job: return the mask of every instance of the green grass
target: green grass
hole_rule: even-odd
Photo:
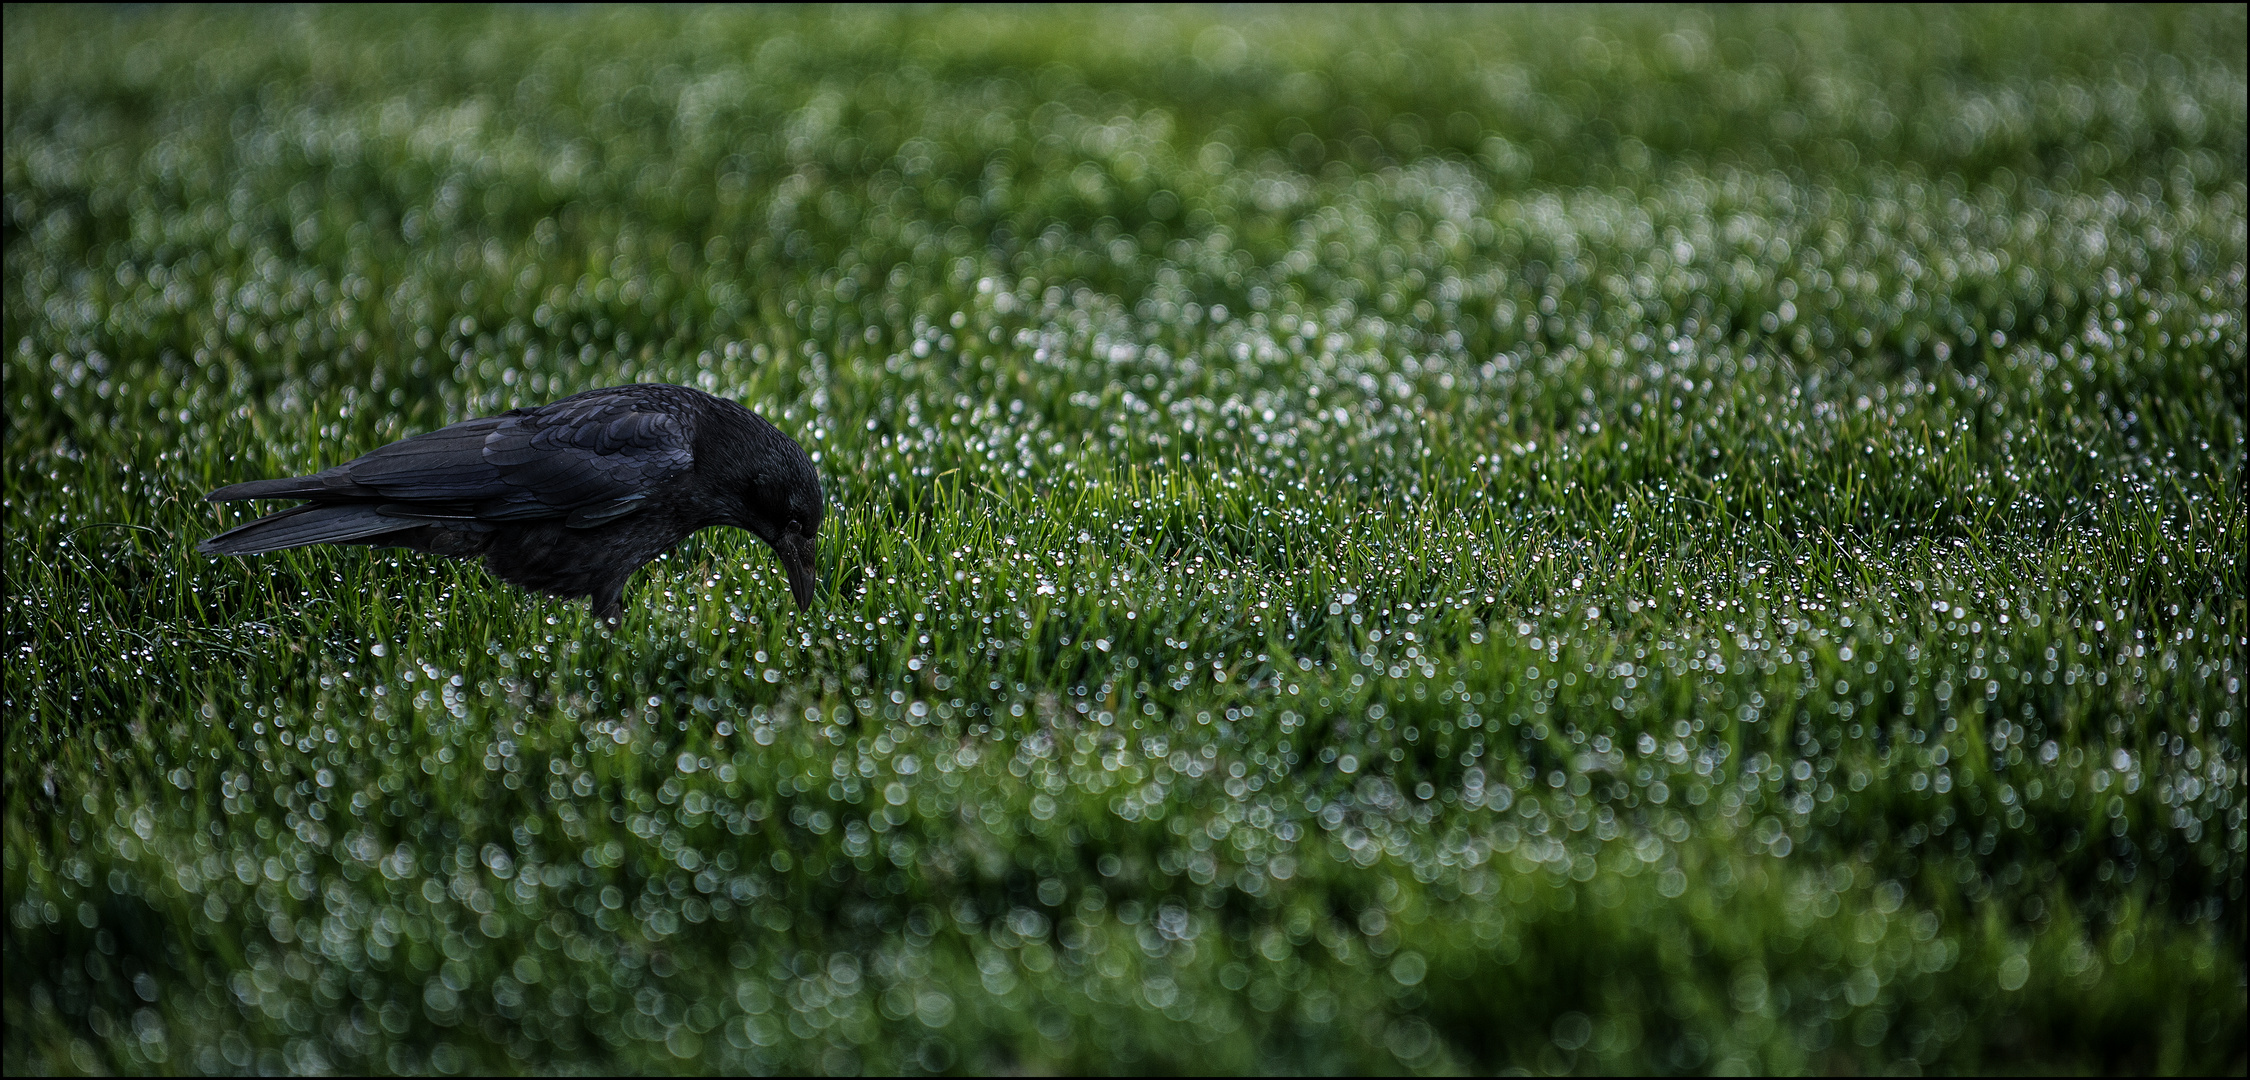
[[[7,11],[5,18],[5,1069],[9,1072],[460,1071],[2234,1071],[2250,1062],[2245,957],[2245,18],[2232,6],[2166,9],[1414,11]],[[243,514],[199,500],[217,484],[313,470],[443,423],[634,379],[691,383],[748,403],[812,448],[831,501],[820,602],[795,613],[771,555],[743,533],[706,533],[637,576],[622,630],[494,582],[477,566],[351,549],[210,560],[192,546]]]

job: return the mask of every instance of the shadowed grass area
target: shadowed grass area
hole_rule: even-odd
[[[6,11],[5,33],[5,953],[7,1071],[1529,1072],[2234,1071],[2248,1062],[2244,914],[2245,19],[2241,9],[1412,11],[990,10]],[[331,548],[215,561],[191,546],[251,511],[200,502],[218,484],[314,470],[443,423],[637,379],[692,384],[748,403],[813,450],[831,501],[819,603],[797,614],[771,554],[744,533],[705,533],[638,575],[621,630],[440,560]]]

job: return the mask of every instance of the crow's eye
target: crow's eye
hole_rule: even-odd
[[[802,535],[804,531],[800,522],[793,518],[788,524],[788,530],[795,533]]]

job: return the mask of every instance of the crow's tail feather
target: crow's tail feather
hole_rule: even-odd
[[[220,502],[256,499],[308,498],[318,495],[335,495],[335,490],[325,482],[323,473],[304,476],[261,480],[235,484],[214,490],[206,496],[208,501]]]
[[[198,551],[206,554],[253,555],[324,543],[345,543],[416,527],[423,524],[381,514],[376,507],[362,504],[322,504],[312,503],[276,513],[209,538],[198,545]]]

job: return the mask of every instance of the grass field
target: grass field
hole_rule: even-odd
[[[2245,874],[2246,28],[2233,6],[2152,9],[1366,10],[7,10],[5,17],[5,1041],[6,1072],[1454,1072],[2231,1072],[2250,1066]],[[445,422],[643,379],[691,384],[746,402],[813,449],[830,500],[820,601],[797,614],[770,553],[744,533],[706,533],[637,576],[621,630],[458,563],[357,549],[213,560],[192,545],[250,511],[200,501],[218,484],[314,470]]]

